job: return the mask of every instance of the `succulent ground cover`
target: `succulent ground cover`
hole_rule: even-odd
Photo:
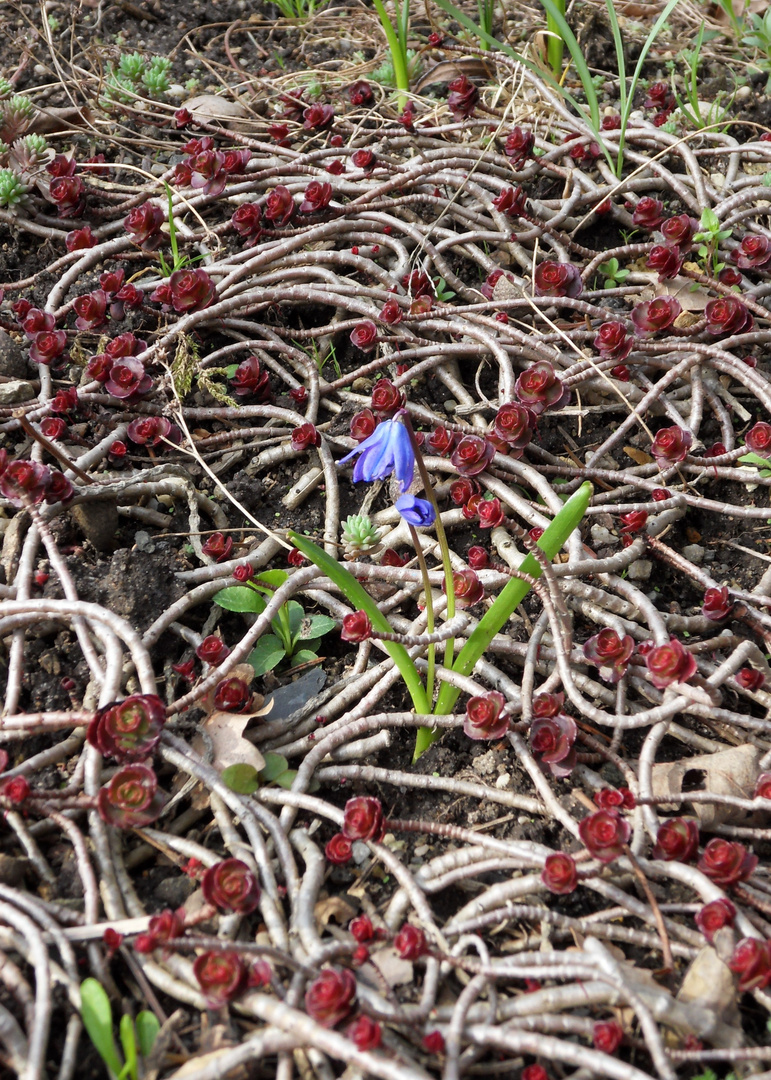
[[[370,74],[384,58],[373,12],[332,7],[300,27],[225,4],[177,6],[175,30],[158,4],[94,7],[11,5],[0,86],[0,327],[0,677],[4,704],[0,735],[0,1061],[11,1077],[106,1075],[80,1019],[80,985],[88,976],[106,989],[128,1059],[130,1017],[154,1012],[161,1030],[127,1076],[297,1076],[458,1077],[483,1072],[535,1080],[579,1074],[628,1080],[750,1073],[767,1069],[771,935],[768,813],[771,808],[770,607],[771,363],[769,189],[771,171],[762,64],[715,122],[698,129],[679,112],[666,65],[710,10],[683,4],[651,52],[627,130],[623,176],[613,174],[620,129],[613,74],[602,54],[602,132],[591,132],[547,81],[501,54],[481,51],[438,16],[413,23],[421,90],[403,109]],[[563,505],[588,479],[595,490],[584,520],[469,676],[442,670],[442,650],[452,635],[458,650]],[[372,621],[286,539],[292,529],[347,565],[425,671],[427,647],[459,698],[448,716],[418,715]],[[416,532],[426,491],[405,464],[400,424],[410,417],[450,541],[457,616],[445,616],[446,578],[433,529]],[[745,71],[758,52],[717,36],[703,56],[705,80],[731,61]],[[438,622],[428,634],[424,582],[410,537],[422,546]],[[577,4],[576,20],[595,19],[584,39],[590,58],[603,40],[599,11]],[[413,762],[415,730],[435,724],[442,737]],[[624,25],[633,51],[648,13],[629,11]],[[532,36],[540,16],[530,10],[517,34]]]

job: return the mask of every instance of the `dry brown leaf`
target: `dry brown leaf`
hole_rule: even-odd
[[[239,102],[214,94],[199,94],[189,99],[183,103],[183,107],[188,109],[194,120],[202,120],[209,123],[219,123],[235,131],[246,132],[251,131],[251,125],[243,122],[249,115],[248,110]]]
[[[320,931],[326,926],[330,919],[333,919],[341,925],[348,924],[357,914],[356,909],[339,896],[331,896],[318,901],[314,907],[314,916]]]
[[[642,465],[649,464],[653,459],[648,453],[631,446],[623,446],[624,453],[634,461],[638,465]]]
[[[218,711],[210,714],[200,727],[211,740],[213,749],[212,766],[220,772],[231,765],[243,763],[250,764],[258,771],[264,768],[265,761],[262,755],[252,743],[244,738],[243,732],[254,716],[261,713],[238,714]],[[193,741],[193,748],[201,754],[205,748],[204,740],[197,735]]]
[[[730,795],[749,799],[753,797],[759,770],[760,751],[749,743],[714,753],[689,758],[676,762],[656,764],[652,770],[652,788],[654,796],[661,798],[674,794],[684,794],[687,800],[687,790],[705,790],[718,795]],[[747,812],[728,805],[694,802],[691,807],[702,828],[734,821],[745,821]],[[684,804],[679,801],[668,805],[661,805],[660,809],[681,812]],[[687,789],[683,791],[684,782]]]
[[[719,1029],[724,1025],[731,1025],[730,1032],[739,1019],[737,997],[734,975],[712,946],[701,949],[686,972],[676,1000],[686,1003],[693,1003],[712,1012],[721,1023],[711,1037],[716,1046],[732,1045],[733,1040],[730,1035]]]

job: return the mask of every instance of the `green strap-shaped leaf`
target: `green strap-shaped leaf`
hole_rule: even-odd
[[[138,1013],[136,1020],[136,1027],[137,1039],[142,1057],[147,1058],[149,1057],[160,1029],[160,1022],[154,1013],[147,1010],[143,1010]]]
[[[393,629],[372,598],[352,574],[321,548],[306,537],[290,532],[289,536],[293,544],[337,585],[355,608],[366,612],[375,630],[386,633],[392,633]],[[417,670],[405,648],[400,644],[391,641],[382,643],[398,668],[410,693],[416,713],[428,714],[431,710],[424,688]]]
[[[81,1014],[86,1031],[113,1078],[118,1078],[123,1066],[113,1037],[111,1005],[107,994],[102,985],[96,979],[86,978],[80,986],[81,1002]]]
[[[529,591],[530,585],[521,579],[511,579],[474,629],[453,665],[453,670],[464,675],[470,674],[477,662],[484,653],[493,638],[501,629]],[[538,541],[538,546],[552,561],[584,516],[593,492],[593,486],[586,481],[564,505]],[[436,715],[448,715],[461,691],[447,683],[442,683],[435,711]],[[542,572],[540,564],[532,554],[528,554],[519,569],[533,578],[539,578]]]

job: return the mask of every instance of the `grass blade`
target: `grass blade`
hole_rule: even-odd
[[[290,531],[289,537],[294,545],[329,577],[341,590],[355,608],[366,612],[374,629],[386,633],[393,633],[393,629],[374,601],[359,582],[342,566],[317,545],[304,536]],[[431,710],[426,693],[416,668],[404,647],[399,643],[387,641],[382,643],[398,668],[410,693],[416,713],[428,714]]]
[[[512,580],[506,585],[493,604],[481,619],[456,659],[453,670],[465,675],[469,675],[495,635],[499,632],[515,609],[525,597],[530,588],[529,584],[521,580]],[[564,505],[538,541],[538,545],[550,559],[554,558],[583,517],[593,493],[593,486],[586,481]],[[435,711],[436,715],[446,715],[451,711],[460,693],[459,689],[443,682]],[[533,555],[528,555],[520,567],[521,571],[535,578],[541,577],[541,567]]]
[[[88,1035],[111,1074],[113,1078],[117,1078],[123,1067],[118,1053],[113,1034],[111,1005],[107,994],[100,982],[93,978],[86,978],[80,986],[81,1002],[81,1016]]]

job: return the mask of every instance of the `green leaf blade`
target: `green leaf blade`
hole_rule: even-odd
[[[107,993],[97,979],[86,978],[80,986],[81,1002],[81,1016],[87,1032],[93,1044],[113,1077],[117,1079],[123,1067],[113,1035],[111,1006]]]
[[[254,590],[245,586],[234,586],[223,589],[213,597],[215,603],[226,610],[241,613],[251,613],[260,614],[267,606],[264,598]]]

